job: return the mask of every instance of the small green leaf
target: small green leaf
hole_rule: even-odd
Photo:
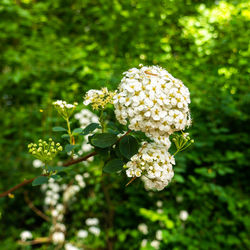
[[[130,135],[126,135],[128,136],[123,137],[120,142],[119,144],[119,148],[122,155],[128,159],[130,159],[133,155],[137,153],[138,151],[139,146],[136,139],[132,136]]]
[[[76,145],[68,144],[65,146],[65,150],[67,153],[71,151],[80,145]]]
[[[184,183],[185,181],[185,180],[182,175],[176,174],[174,176],[174,180],[179,183]]]
[[[102,148],[105,148],[110,146],[114,144],[117,140],[117,136],[113,134],[109,133],[103,133],[101,134],[96,134],[91,138],[91,142],[94,146]]]
[[[70,137],[68,134],[64,134],[60,137],[67,140],[71,138]]]
[[[60,179],[62,177],[60,175],[54,174],[56,175],[53,175],[50,177],[56,180]]]
[[[89,124],[86,128],[85,127],[82,133],[82,135],[86,135],[94,131],[95,129],[100,128],[101,128],[99,124],[97,123],[93,123]]]
[[[32,185],[33,186],[37,186],[48,182],[48,177],[46,176],[41,176],[37,177],[37,178],[33,180]]]
[[[119,171],[123,169],[123,165],[124,165],[123,161],[119,159],[114,159],[110,161],[104,166],[103,171],[107,173],[111,173]]]
[[[79,134],[83,132],[83,129],[81,128],[77,128],[73,130],[73,134],[75,135]]]
[[[63,132],[67,131],[65,128],[61,127],[54,127],[51,129],[55,132]]]

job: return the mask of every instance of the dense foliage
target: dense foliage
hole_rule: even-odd
[[[194,0],[171,1],[163,0],[140,1],[132,0],[87,0],[83,1],[55,0],[38,1],[26,0],[1,0],[0,5],[0,105],[1,125],[0,190],[3,191],[27,178],[36,177],[40,172],[32,166],[33,159],[27,152],[27,144],[38,139],[58,138],[52,127],[63,125],[63,120],[58,118],[52,106],[53,100],[62,99],[71,103],[75,101],[82,103],[84,93],[89,89],[107,86],[111,89],[116,89],[122,77],[122,72],[141,63],[145,65],[157,64],[165,68],[188,86],[191,94],[191,108],[193,124],[189,131],[195,141],[194,146],[186,152],[176,156],[175,177],[171,184],[163,191],[155,193],[145,191],[142,184],[136,181],[125,188],[126,180],[123,175],[102,175],[100,161],[95,161],[87,168],[81,163],[72,167],[70,173],[63,179],[67,184],[76,173],[90,172],[87,187],[76,194],[77,201],[72,204],[65,218],[65,224],[69,225],[67,238],[74,241],[75,231],[85,227],[85,218],[98,217],[102,226],[100,236],[84,243],[98,249],[139,249],[142,239],[149,239],[147,249],[151,249],[150,242],[154,240],[156,231],[160,229],[163,233],[160,249],[249,249],[250,222],[249,218],[250,206],[248,201],[249,193],[249,108],[250,100],[248,80],[249,36],[248,26],[250,15],[248,1],[208,1],[204,3]],[[20,249],[17,241],[21,232],[26,229],[34,232],[37,237],[46,236],[50,226],[33,213],[23,200],[23,190],[28,191],[30,197],[38,208],[43,209],[43,195],[39,189],[30,185],[17,191],[14,198],[5,197],[0,199],[0,229],[1,249]],[[148,225],[148,234],[144,235],[137,229],[140,222]],[[189,217],[183,221],[179,216],[181,210],[188,211]],[[157,201],[163,201],[161,209],[156,206]],[[79,127],[76,120],[71,126]],[[43,249],[50,249],[45,246],[39,245]],[[78,111],[84,106],[79,105]]]

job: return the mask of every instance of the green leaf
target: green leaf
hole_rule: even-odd
[[[61,127],[54,127],[51,129],[55,132],[63,132],[67,131],[65,128]]]
[[[60,175],[54,174],[56,175],[53,175],[50,177],[56,180],[60,179],[62,177]]]
[[[118,139],[116,135],[109,133],[103,133],[101,134],[96,134],[91,138],[91,142],[94,146],[102,148],[105,148],[110,146],[114,144],[117,140]]]
[[[119,171],[123,169],[123,165],[124,165],[123,161],[119,159],[114,159],[110,161],[104,166],[103,171],[107,173],[113,173]]]
[[[184,177],[183,179],[182,175],[176,174],[174,175],[174,179],[176,182],[183,183],[185,182]]]
[[[70,138],[70,136],[68,134],[64,134],[60,137],[67,140],[71,139]]]
[[[82,133],[82,135],[86,135],[94,131],[95,129],[100,128],[101,128],[99,124],[97,123],[93,123],[89,124],[86,128],[85,127]]]
[[[37,177],[37,178],[33,180],[32,185],[33,186],[37,186],[48,182],[48,177],[46,176],[41,176]]]
[[[73,134],[75,135],[79,134],[83,132],[83,129],[81,128],[77,128],[73,130]]]
[[[80,145],[76,145],[68,144],[65,146],[65,151],[68,152],[72,151],[74,149]]]
[[[136,139],[132,136],[130,135],[126,135],[128,136],[123,137],[120,142],[119,144],[119,148],[122,155],[128,159],[129,159],[135,154],[138,152],[139,146]]]

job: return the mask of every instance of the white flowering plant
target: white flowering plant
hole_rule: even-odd
[[[102,175],[116,174],[126,176],[126,187],[140,177],[146,190],[161,191],[170,183],[174,175],[175,155],[186,149],[194,142],[184,130],[191,125],[191,119],[189,107],[190,101],[190,94],[188,88],[179,80],[175,78],[164,69],[157,66],[133,68],[125,72],[118,89],[110,92],[106,87],[99,90],[90,90],[85,94],[83,103],[86,107],[77,113],[78,103],[70,104],[59,99],[52,104],[65,122],[65,125],[53,127],[56,140],[50,138],[46,141],[41,139],[36,143],[29,143],[28,148],[29,153],[36,158],[33,162],[34,168],[41,168],[41,175],[26,181],[1,194],[0,198],[6,195],[13,196],[12,192],[22,186],[32,182],[33,186],[41,185],[41,190],[45,192],[44,207],[45,213],[39,212],[45,220],[51,221],[50,231],[46,241],[58,246],[63,246],[70,249],[72,242],[67,242],[66,233],[67,229],[63,222],[65,214],[69,206],[74,200],[78,192],[86,187],[85,176],[70,170],[69,166],[82,162],[86,162],[84,166],[90,167],[89,162],[96,158],[100,162],[95,166],[101,166]],[[99,222],[98,218],[88,218],[86,222],[86,227],[77,233],[77,237],[86,244],[91,244],[91,237],[99,237],[101,230],[98,226]],[[21,236],[21,245],[32,239],[32,235],[24,232]],[[151,245],[157,245],[161,235],[158,231],[156,239]],[[67,174],[69,184],[60,184]],[[80,127],[72,128],[75,119],[80,123]],[[147,229],[143,224],[138,228],[146,234]],[[66,158],[66,162],[56,161],[58,157]],[[175,145],[174,150],[171,146],[171,141]],[[95,179],[100,182],[101,178]],[[92,108],[92,112],[87,108]],[[34,240],[30,244],[38,241]]]
[[[189,105],[191,101],[188,88],[179,80],[174,77],[166,70],[158,66],[146,66],[140,65],[139,68],[133,68],[125,72],[118,89],[114,91],[110,91],[105,87],[100,90],[91,89],[86,93],[83,103],[86,109],[89,104],[95,113],[92,117],[90,110],[81,111],[73,116],[74,112],[77,108],[78,103],[70,104],[59,99],[52,104],[66,123],[66,127],[62,126],[53,127],[53,132],[64,133],[56,140],[62,140],[61,144],[55,142],[50,138],[48,142],[42,140],[28,145],[29,152],[40,161],[43,169],[40,176],[32,180],[33,185],[40,185],[48,182],[50,178],[59,179],[68,171],[66,167],[86,160],[98,154],[103,164],[103,173],[125,173],[129,179],[127,185],[136,179],[141,178],[147,190],[163,190],[171,181],[174,175],[175,155],[189,147],[194,142],[184,130],[191,125],[191,119]],[[60,151],[71,158],[65,163],[54,166],[54,159]],[[72,116],[81,122],[81,127],[72,129]],[[175,143],[176,151],[172,153],[171,141]],[[88,155],[82,156],[85,151],[90,151]]]

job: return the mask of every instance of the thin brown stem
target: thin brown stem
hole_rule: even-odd
[[[31,241],[18,241],[18,244],[23,245],[33,245],[46,243],[50,243],[51,241],[51,239],[47,237],[43,237],[45,238],[38,238]]]
[[[134,177],[125,185],[126,187],[134,181],[137,177],[136,176]]]
[[[29,198],[28,193],[26,190],[24,193],[24,197],[25,201],[31,210],[33,210],[36,214],[42,218],[47,221],[50,221],[50,218],[46,215],[40,210],[36,207],[34,205],[30,199]]]

